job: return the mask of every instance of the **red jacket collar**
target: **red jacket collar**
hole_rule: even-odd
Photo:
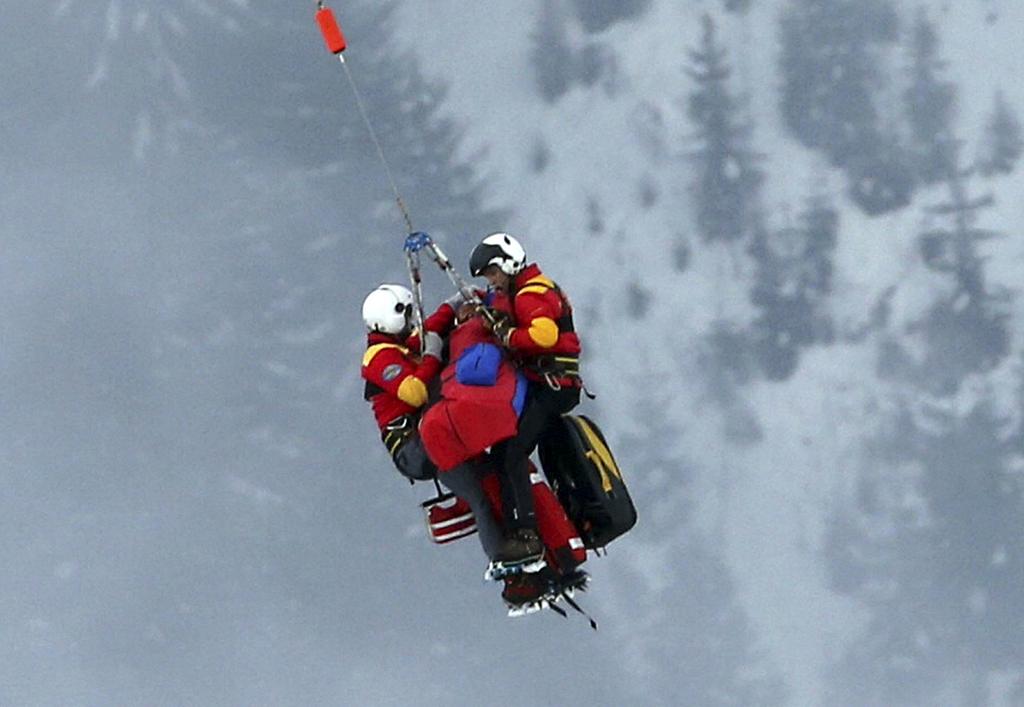
[[[524,286],[528,281],[542,274],[542,273],[539,267],[536,263],[531,263],[524,268],[521,272],[516,275],[513,281],[514,290],[517,290]]]
[[[404,340],[396,336],[379,332],[368,332],[368,345],[372,345],[382,343],[389,343],[401,345],[405,344]]]

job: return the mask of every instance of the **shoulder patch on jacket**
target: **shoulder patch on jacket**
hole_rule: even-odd
[[[402,372],[402,366],[399,364],[391,364],[384,368],[382,375],[383,380],[390,382],[399,376]]]

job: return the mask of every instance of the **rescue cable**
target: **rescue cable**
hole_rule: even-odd
[[[420,269],[420,252],[424,250],[447,275],[452,283],[468,302],[478,305],[484,304],[479,296],[459,274],[442,250],[433,241],[427,233],[414,231],[411,217],[402,197],[379,139],[366,110],[363,99],[343,53],[347,47],[346,39],[332,10],[324,4],[324,0],[317,0],[316,19],[328,50],[337,56],[344,70],[359,112],[375,147],[377,155],[389,182],[408,234],[404,247],[414,301],[414,324],[421,332],[424,318]],[[493,325],[497,321],[492,311],[486,308],[481,308],[481,314]],[[421,336],[421,347],[424,342]]]
[[[395,198],[395,202],[404,221],[408,233],[413,233],[414,229],[410,215],[402,197],[379,139],[367,112],[364,101],[343,53],[347,46],[347,42],[332,10],[324,4],[324,0],[318,0],[317,5],[316,20],[328,50],[337,56],[343,68],[354,97],[359,113],[370,136]],[[421,279],[419,267],[419,255],[406,248],[406,257],[413,297],[413,323],[416,330],[421,331],[424,317],[423,311]],[[420,336],[421,351],[425,343],[424,337]]]
[[[332,10],[324,5],[324,0],[318,0],[316,19],[328,49],[337,56],[344,70],[353,93],[358,110],[369,133],[394,195],[409,234],[414,231],[411,218],[399,190],[391,169],[380,142],[366,111],[364,101],[343,54],[348,45]]]

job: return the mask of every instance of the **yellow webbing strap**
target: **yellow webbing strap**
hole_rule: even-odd
[[[584,419],[574,417],[573,421],[582,432],[590,447],[585,454],[597,468],[602,478],[602,488],[607,494],[612,491],[611,476],[615,476],[621,482],[623,481],[621,473],[609,449],[599,436]]]

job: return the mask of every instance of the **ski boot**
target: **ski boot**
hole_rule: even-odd
[[[518,574],[530,574],[538,572],[547,566],[544,556],[545,548],[536,531],[531,529],[522,528],[512,532],[506,539],[494,560],[490,563],[484,576],[485,580],[495,580]]]

